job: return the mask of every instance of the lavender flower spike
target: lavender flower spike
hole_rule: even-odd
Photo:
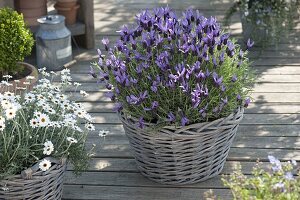
[[[105,46],[105,50],[108,51],[109,50],[108,46],[109,42],[109,39],[107,38],[103,38],[101,41],[104,46]]]
[[[248,50],[253,47],[254,43],[254,41],[252,41],[251,42],[250,37],[247,42],[247,50]]]

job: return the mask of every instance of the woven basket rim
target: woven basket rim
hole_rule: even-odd
[[[0,183],[6,182],[7,183],[11,181],[18,180],[29,181],[34,179],[34,176],[40,173],[42,173],[46,176],[52,172],[53,171],[58,169],[58,167],[60,168],[66,166],[66,158],[64,158],[64,157],[59,160],[52,157],[46,157],[36,162],[33,166],[26,169],[17,174],[6,177],[4,179],[0,180]],[[52,164],[49,170],[48,170],[44,172],[40,170],[37,168],[39,164],[43,159],[49,159]],[[22,173],[25,173],[26,175],[26,171],[29,171],[30,175],[33,177],[29,178],[22,177]]]
[[[186,126],[180,126],[170,125],[161,127],[159,130],[166,129],[177,130],[171,135],[176,135],[180,136],[184,135],[180,132],[183,132],[189,129],[193,129],[196,124],[198,128],[200,124],[203,127],[210,124],[211,123],[220,122],[224,122],[228,121],[234,117],[234,116],[239,115],[239,114],[244,112],[244,107],[238,107],[237,109],[226,117],[224,117],[210,121],[190,124]],[[134,117],[130,116],[131,117],[127,117],[127,114],[123,112],[118,112],[119,117],[122,122],[125,122],[132,126],[136,129],[141,130],[144,132],[153,132],[151,128],[148,128],[157,125],[153,123],[145,123],[146,128],[142,129],[138,127],[137,127],[135,123],[138,122],[138,119]],[[155,132],[159,133],[157,132],[161,133],[161,131],[155,131]],[[239,119],[242,120],[242,119],[243,118]],[[165,133],[163,134],[168,134],[166,133]],[[187,135],[186,133],[185,136]]]

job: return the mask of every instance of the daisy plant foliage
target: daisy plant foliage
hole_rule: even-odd
[[[74,167],[75,172],[79,172],[87,167],[88,160],[90,156],[90,152],[86,150],[85,143],[88,132],[94,129],[91,116],[87,112],[80,103],[69,100],[69,96],[64,93],[65,88],[71,86],[77,89],[80,83],[70,83],[71,77],[68,69],[61,71],[61,82],[55,84],[51,81],[57,75],[53,72],[49,73],[41,69],[40,72],[43,76],[33,90],[20,95],[12,92],[6,92],[0,95],[0,180],[8,177],[11,175],[15,175],[39,162],[39,169],[46,172],[51,166],[51,161],[46,157],[52,157],[58,159],[65,157]],[[8,81],[2,81],[1,86],[4,87],[11,85]],[[27,77],[29,83],[33,77]],[[81,95],[87,95],[84,91]],[[8,75],[4,78],[10,78]]]
[[[99,59],[91,68],[90,73],[106,86],[110,90],[107,94],[116,104],[115,109],[137,119],[137,126],[143,128],[145,123],[153,123],[156,128],[167,125],[184,126],[190,124],[214,120],[231,114],[239,107],[248,105],[250,101],[249,95],[253,81],[252,73],[249,67],[249,61],[247,57],[247,50],[254,44],[249,40],[247,49],[243,49],[231,38],[229,34],[222,31],[220,26],[214,17],[204,18],[199,12],[187,9],[180,18],[168,7],[155,9],[151,11],[145,10],[136,16],[136,24],[131,26],[125,26],[119,31],[120,37],[112,47],[106,37],[102,41],[107,52],[106,56],[98,49]]]

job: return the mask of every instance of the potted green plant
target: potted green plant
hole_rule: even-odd
[[[17,89],[25,88],[32,88],[32,86],[36,81],[38,73],[35,67],[27,63],[22,62],[25,56],[30,55],[34,41],[32,34],[25,24],[22,15],[21,15],[9,8],[1,8],[0,11],[0,74],[1,80],[4,75],[9,75],[12,80],[19,80],[16,82],[10,82],[11,87],[6,87],[6,89],[13,91]],[[27,76],[34,77],[34,79],[28,84]],[[0,92],[4,92],[4,88],[0,86]]]
[[[277,45],[281,38],[283,36],[293,27],[295,18],[298,14],[299,5],[299,1],[291,0],[293,1],[281,0],[266,0],[262,1],[258,0],[238,0],[229,9],[226,14],[225,19],[225,25],[229,25],[230,19],[234,13],[239,12],[241,18],[243,33],[244,40],[251,38],[255,41],[256,45],[259,45],[264,47],[268,45],[273,44]]]
[[[106,88],[111,91],[107,94],[116,103],[116,107],[134,153],[138,168],[142,174],[155,181],[167,184],[184,184],[202,181],[219,174],[222,169],[231,144],[243,115],[243,107],[248,105],[250,101],[249,95],[253,81],[253,77],[247,56],[247,50],[243,51],[234,41],[230,39],[229,34],[222,31],[215,18],[206,18],[200,15],[198,11],[187,10],[180,19],[169,7],[155,9],[152,13],[145,10],[137,16],[137,23],[132,29],[125,25],[120,31],[120,40],[111,48],[107,38],[101,40],[109,54],[105,56],[98,50],[99,60],[92,69],[90,73],[104,83]],[[249,48],[254,44],[248,41]],[[98,69],[101,71],[96,73],[94,69]]]
[[[69,82],[70,78],[69,70],[66,69],[61,71],[61,82],[55,84],[50,81],[56,79],[55,72],[50,74],[41,69],[41,73],[44,78],[40,79],[37,85],[29,92],[21,96],[8,91],[0,95],[0,199],[39,199],[56,200],[61,199],[62,195],[63,179],[65,172],[67,162],[72,163],[75,174],[85,169],[88,165],[90,154],[87,150],[85,142],[89,131],[94,130],[94,126],[91,123],[91,117],[84,109],[81,104],[69,99],[69,95],[64,94],[65,88],[71,86],[77,89],[79,84]],[[5,86],[8,82],[3,81],[1,84]],[[80,126],[84,123],[84,127]]]

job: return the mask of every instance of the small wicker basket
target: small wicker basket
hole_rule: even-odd
[[[66,159],[57,160],[49,157],[48,159],[52,164],[51,168],[45,172],[40,171],[39,168],[38,163],[32,167],[26,170],[22,171],[21,175],[17,175],[7,178],[4,180],[0,181],[0,200],[58,200],[62,198],[63,180],[66,168]]]
[[[136,126],[136,119],[130,118],[121,113],[120,117],[134,155],[139,171],[145,176],[153,181],[165,184],[179,185],[196,183],[213,177],[219,174],[223,168],[225,162],[232,142],[236,133],[239,124],[243,117],[244,108],[239,108],[236,112],[225,118],[221,118],[216,121],[193,124],[183,127],[166,126],[156,132],[150,130],[150,128],[141,129]],[[146,124],[148,128],[152,124]]]

